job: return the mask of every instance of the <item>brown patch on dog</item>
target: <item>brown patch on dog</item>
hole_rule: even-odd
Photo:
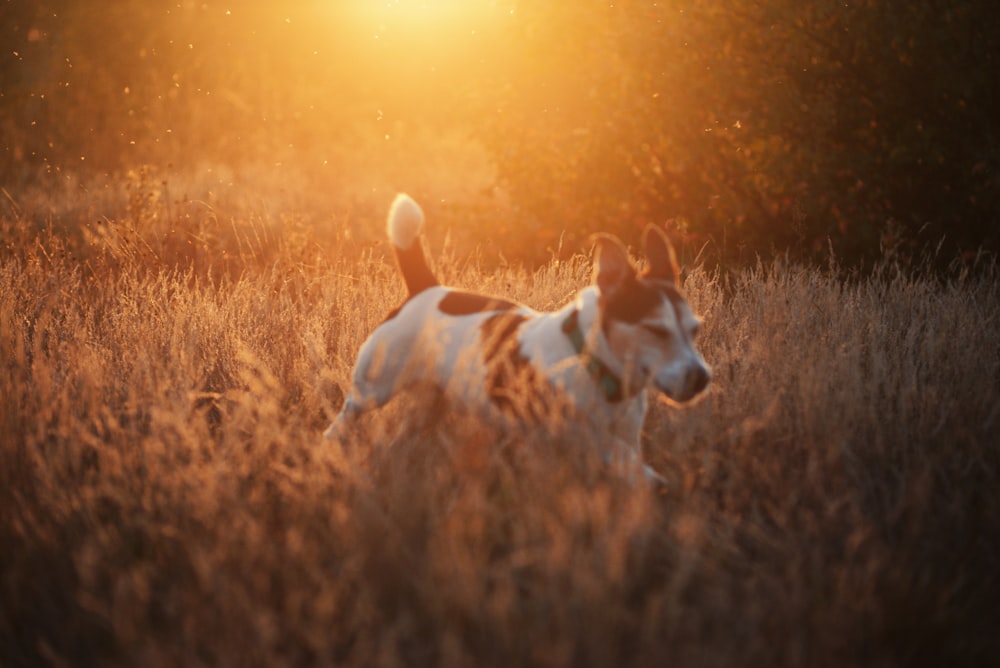
[[[662,304],[663,295],[657,287],[632,277],[630,277],[619,287],[607,295],[604,307],[605,321],[615,320],[627,323],[637,323]]]
[[[474,293],[458,291],[450,291],[438,302],[438,310],[446,315],[459,316],[492,311],[505,311],[517,308],[517,304],[503,299]]]
[[[437,286],[438,282],[428,265],[419,240],[417,240],[407,250],[393,246],[399,267],[408,291],[408,299],[428,288]]]
[[[380,324],[384,324],[397,316],[405,304],[407,302],[404,302],[389,312]]]
[[[640,321],[661,305],[664,296],[681,318],[677,307],[686,300],[673,282],[657,280],[643,280],[639,278],[631,278],[607,297],[604,309],[606,323],[612,320],[633,324]]]
[[[517,417],[523,422],[534,423],[540,422],[549,407],[543,392],[538,391],[542,381],[536,369],[522,353],[516,334],[522,324],[527,320],[526,316],[514,313],[499,313],[483,322],[481,329],[485,364],[487,368],[486,391],[491,402],[504,413]]]

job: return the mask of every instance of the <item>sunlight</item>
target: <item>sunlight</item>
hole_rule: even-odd
[[[377,39],[387,29],[397,29],[407,32],[429,33],[435,37],[475,30],[476,25],[497,10],[497,3],[492,0],[357,0],[349,4],[348,10],[354,19],[370,27],[376,31],[373,35]]]
[[[471,2],[464,0],[358,0],[357,7],[359,12],[381,17],[396,16],[406,20],[445,22],[470,11],[480,11],[486,3],[480,2]]]
[[[364,76],[380,81],[386,68],[397,71],[401,68],[410,70],[409,80],[413,80],[416,71],[459,79],[470,63],[480,61],[487,37],[500,24],[499,17],[511,15],[511,3],[503,0],[354,0],[338,2],[317,0],[317,18],[327,25],[332,39],[347,47],[355,73],[364,72]]]

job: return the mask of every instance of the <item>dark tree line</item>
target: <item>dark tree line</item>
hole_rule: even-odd
[[[945,256],[1000,248],[1000,145],[1000,15],[989,1],[971,0],[908,3],[770,0],[676,0],[672,2],[591,2],[535,10],[521,23],[522,67],[538,74],[526,87],[522,79],[511,78],[493,144],[507,184],[541,217],[575,216],[580,229],[611,225],[639,227],[647,221],[673,220],[676,228],[725,259],[787,249],[805,258],[826,254],[831,243],[842,261],[861,262],[888,253],[907,255],[942,242]],[[578,39],[556,44],[543,31],[531,31],[532,22],[565,25]]]
[[[431,129],[462,128],[491,152],[500,183],[518,212],[508,242],[522,238],[525,258],[555,244],[564,229],[569,243],[583,244],[589,232],[611,229],[634,241],[646,222],[667,223],[686,251],[727,262],[787,251],[805,260],[824,257],[831,245],[842,263],[866,263],[887,254],[905,258],[936,247],[945,260],[1000,250],[1000,139],[1000,15],[990,0],[926,0],[910,3],[869,0],[665,0],[490,3],[471,29],[433,35],[429,28],[389,24],[377,40],[346,11],[315,17],[321,3],[244,3],[229,12],[217,4],[108,0],[101,7],[58,0],[13,0],[0,6],[4,47],[0,57],[0,178],[12,188],[45,170],[115,172],[145,161],[184,167],[183,161],[295,160],[329,146],[342,146],[397,122]]]

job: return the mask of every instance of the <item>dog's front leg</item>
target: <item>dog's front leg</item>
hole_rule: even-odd
[[[641,447],[639,443],[633,443],[617,437],[611,450],[605,457],[606,461],[621,468],[631,479],[639,469],[645,481],[656,489],[665,489],[667,485],[667,480],[646,463],[642,463],[640,453]]]
[[[647,464],[643,464],[643,473],[647,483],[653,486],[658,491],[662,490],[664,491],[669,487],[666,479]]]
[[[346,434],[357,422],[358,417],[363,411],[349,397],[343,405],[341,410],[324,433],[324,438],[328,440],[340,439],[341,436]]]

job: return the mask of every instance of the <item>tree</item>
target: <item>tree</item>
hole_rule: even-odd
[[[675,234],[694,248],[706,243],[724,261],[775,249],[788,250],[806,259],[826,254],[829,242],[845,262],[863,262],[889,250],[914,249],[945,238],[950,251],[1000,247],[994,224],[1000,212],[996,120],[1000,115],[997,72],[1000,19],[984,0],[909,3],[760,0],[650,2],[634,0],[525,7],[511,35],[513,57],[490,139],[503,181],[537,218],[558,220],[580,233],[611,227],[631,238],[648,221],[673,221]]]

